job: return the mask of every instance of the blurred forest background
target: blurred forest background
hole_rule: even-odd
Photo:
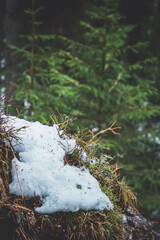
[[[67,0],[44,0],[27,1],[17,0],[0,0],[0,78],[1,106],[8,103],[3,101],[3,94],[14,99],[15,103],[9,110],[11,114],[19,114],[23,117],[30,120],[38,120],[43,123],[52,123],[51,116],[53,112],[59,118],[57,108],[65,120],[77,117],[78,119],[70,124],[72,131],[77,131],[77,128],[88,128],[97,131],[103,130],[116,121],[116,126],[121,126],[120,135],[116,135],[105,133],[101,135],[100,144],[108,148],[108,151],[99,149],[100,154],[106,153],[114,158],[114,162],[118,161],[123,167],[119,172],[126,177],[134,188],[139,199],[141,212],[147,217],[156,221],[160,218],[160,112],[160,0]]]

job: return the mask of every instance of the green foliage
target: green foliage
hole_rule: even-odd
[[[18,70],[16,73],[12,72],[10,73],[11,77],[16,77],[16,89],[14,95],[18,105],[22,107],[20,107],[22,110],[24,104],[24,117],[28,119],[37,120],[39,119],[42,123],[47,123],[49,119],[48,116],[49,112],[56,111],[57,108],[64,113],[69,110],[70,106],[70,99],[74,97],[74,86],[77,86],[78,82],[65,74],[62,70],[63,59],[59,59],[56,47],[58,43],[55,34],[42,34],[38,32],[38,27],[41,23],[35,20],[37,14],[42,8],[35,10],[33,5],[33,8],[25,11],[32,19],[32,30],[30,35],[24,35],[19,37],[22,41],[23,45],[15,46],[10,46],[11,48],[19,59]],[[54,43],[55,47],[52,47]]]
[[[121,24],[123,19],[118,12],[118,5],[119,1],[110,1],[104,0],[86,4],[87,10],[78,28],[80,30],[76,37],[71,39],[69,37],[52,34],[42,34],[39,28],[40,22],[35,21],[36,15],[40,10],[29,9],[25,11],[32,19],[31,35],[19,36],[23,45],[15,46],[11,46],[14,51],[19,57],[19,67],[17,72],[10,75],[17,79],[16,84],[15,99],[20,106],[25,106],[24,117],[34,120],[38,119],[45,124],[50,120],[49,115],[59,109],[63,116],[79,117],[76,122],[71,123],[74,130],[80,126],[101,130],[106,128],[117,119],[117,125],[122,128],[120,137],[115,136],[107,132],[103,133],[100,141],[100,145],[96,147],[99,154],[106,153],[106,149],[101,149],[100,146],[103,145],[109,149],[111,155],[119,158],[124,167],[123,173],[133,177],[134,181],[133,185],[141,195],[142,191],[146,200],[148,193],[145,194],[144,187],[148,188],[157,195],[157,188],[154,186],[159,186],[159,171],[155,171],[160,168],[159,160],[156,159],[155,152],[159,150],[155,139],[160,137],[159,128],[156,124],[159,120],[160,111],[159,100],[159,82],[157,79],[157,62],[155,58],[147,56],[149,43],[141,41],[132,45],[128,42],[128,38],[135,27],[132,25]],[[74,164],[78,166],[77,160],[79,157],[75,151],[73,154]],[[69,159],[65,158],[68,164]]]
[[[156,160],[155,152],[159,150],[156,142],[156,138],[160,137],[159,131],[159,127],[156,127],[155,122],[159,119],[160,111],[160,107],[158,101],[159,92],[152,75],[153,67],[157,61],[154,57],[146,58],[144,53],[148,46],[148,42],[140,42],[133,45],[127,45],[128,37],[134,26],[121,25],[121,17],[118,12],[117,5],[118,1],[113,2],[103,1],[99,4],[95,0],[95,4],[91,5],[86,13],[85,21],[81,21],[81,27],[85,30],[80,42],[61,37],[66,44],[68,51],[60,51],[59,56],[65,58],[65,63],[68,74],[79,81],[80,85],[77,89],[77,96],[74,102],[71,113],[79,118],[78,125],[85,126],[92,128],[98,127],[99,130],[103,129],[117,119],[118,124],[122,127],[121,134],[118,138],[105,132],[102,136],[101,143],[110,149],[112,154],[121,157],[121,161],[124,166],[129,167],[132,171],[131,175],[135,181],[133,185],[137,190],[146,199],[149,195],[144,193],[144,188],[148,188],[157,195],[157,190],[154,186],[159,186],[157,180],[159,176],[156,170],[160,168],[159,161]],[[140,55],[139,61],[131,60],[131,54]],[[141,173],[137,179],[137,171]],[[155,168],[154,175],[151,169]],[[127,169],[126,167],[125,175],[127,175]]]
[[[75,115],[79,115],[79,124],[91,127],[98,127],[100,131],[101,129],[117,119],[120,125],[124,126],[132,121],[134,125],[143,122],[147,119],[151,119],[159,114],[160,110],[160,106],[155,106],[150,103],[150,97],[157,94],[156,89],[152,84],[150,80],[140,78],[139,73],[148,64],[153,64],[154,59],[147,59],[131,64],[127,62],[128,51],[132,51],[138,53],[140,48],[146,46],[146,43],[141,42],[133,46],[126,46],[128,35],[133,29],[133,26],[125,26],[120,23],[121,18],[117,11],[117,5],[116,7],[111,3],[103,0],[104,7],[103,5],[99,7],[92,4],[90,7],[90,11],[87,11],[87,20],[82,22],[81,25],[84,29],[84,34],[81,43],[62,37],[63,41],[65,41],[68,48],[68,52],[64,51],[59,51],[59,56],[65,59],[64,64],[66,65],[67,73],[79,81],[80,85],[78,89],[77,96],[74,103],[72,113]],[[107,5],[105,7],[105,1]]]
[[[128,206],[135,206],[132,200],[136,198],[128,186],[125,181],[120,181],[117,173],[118,167],[117,163],[115,166],[108,162],[109,156],[104,155],[102,158],[98,158],[99,153],[88,156],[88,161],[84,162],[83,157],[80,153],[77,159],[76,152],[67,156],[68,164],[73,165],[77,162],[76,166],[81,167],[85,163],[90,172],[98,181],[103,192],[107,194],[114,206],[115,207],[111,210],[104,209],[103,211],[96,210],[71,212],[59,212],[48,215],[46,214],[39,214],[35,212],[34,208],[42,205],[39,196],[35,196],[28,199],[24,199],[23,196],[18,196],[9,193],[9,185],[10,181],[8,178],[11,172],[11,161],[15,156],[19,157],[12,147],[12,139],[21,140],[16,138],[16,133],[21,129],[15,129],[14,126],[9,129],[5,127],[6,122],[1,121],[0,136],[0,143],[1,157],[0,161],[1,169],[0,183],[1,196],[5,196],[3,200],[1,198],[1,207],[0,211],[1,215],[1,224],[4,224],[4,222],[9,221],[11,225],[8,232],[12,231],[12,235],[10,239],[41,239],[42,237],[56,239],[91,240],[89,239],[97,240],[97,239],[101,240],[110,239],[119,240],[127,238],[127,233],[124,229],[123,225],[122,214]],[[87,137],[88,141],[84,142],[84,137],[86,140],[86,135],[81,138],[77,139],[83,151],[87,150],[89,153],[94,143],[97,148],[99,142],[95,143],[95,139],[92,133],[88,131]],[[94,156],[95,164],[91,163],[90,158]],[[77,187],[80,191],[83,187],[77,183]],[[65,122],[63,124],[63,128],[66,129]],[[3,193],[2,190],[2,185],[3,187]],[[7,141],[9,145],[6,144]]]

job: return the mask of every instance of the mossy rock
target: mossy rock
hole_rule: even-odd
[[[117,163],[112,164],[112,161],[108,161],[107,156],[103,155],[103,159],[94,155],[95,164],[91,163],[91,161],[85,162],[80,155],[79,151],[75,150],[72,154],[64,156],[66,163],[78,167],[85,166],[98,181],[102,190],[109,198],[114,205],[114,209],[110,210],[105,209],[102,211],[97,210],[70,212],[59,212],[48,215],[35,212],[34,208],[41,205],[39,195],[26,200],[22,197],[9,193],[9,184],[11,181],[11,161],[17,154],[14,150],[11,143],[11,139],[16,138],[16,129],[13,128],[8,130],[5,129],[5,124],[1,120],[0,133],[1,136],[0,141],[0,159],[0,172],[1,176],[0,181],[0,211],[1,215],[0,224],[0,239],[14,240],[29,239],[48,239],[85,240],[103,240],[107,239],[112,240],[129,239],[130,230],[123,223],[123,214],[126,213],[126,221],[129,221],[127,209],[136,209],[136,198],[131,189],[126,183],[124,179],[121,180],[117,172],[119,168]],[[78,138],[78,141],[82,149],[88,151],[94,139],[94,150],[96,150],[95,138],[94,138],[92,133],[91,139],[87,143]],[[81,189],[81,184],[76,187]],[[6,225],[8,229],[4,229]],[[88,149],[86,147],[87,144]]]

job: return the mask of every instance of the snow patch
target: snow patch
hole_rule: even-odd
[[[110,201],[106,194],[101,191],[98,181],[93,177],[85,167],[79,168],[67,165],[64,164],[64,157],[66,153],[71,154],[77,146],[75,139],[71,139],[58,130],[58,125],[49,126],[43,125],[38,122],[29,122],[23,119],[20,119],[16,117],[9,117],[3,116],[3,118],[7,118],[6,129],[13,128],[20,129],[15,135],[21,140],[12,140],[12,144],[15,151],[19,153],[19,159],[15,158],[12,161],[12,182],[10,185],[10,192],[21,196],[21,189],[25,198],[28,198],[34,196],[39,195],[43,203],[41,207],[37,207],[35,210],[40,213],[46,213],[50,214],[59,211],[77,211],[80,209],[86,210],[95,209],[104,210],[106,207],[108,210],[113,209],[113,205]]]

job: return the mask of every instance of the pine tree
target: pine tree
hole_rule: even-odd
[[[100,130],[105,128],[116,120],[122,128],[120,136],[116,136],[103,134],[101,142],[111,150],[112,154],[122,158],[121,162],[125,165],[124,169],[134,176],[134,187],[142,192],[144,187],[152,189],[154,188],[157,195],[157,185],[153,184],[158,182],[159,173],[156,170],[159,166],[154,154],[159,133],[152,123],[160,114],[160,107],[153,102],[153,98],[158,97],[158,90],[155,86],[149,71],[154,65],[156,60],[153,58],[143,58],[143,53],[147,47],[147,42],[139,42],[133,45],[128,45],[128,37],[134,26],[121,25],[121,17],[118,12],[118,1],[112,1],[104,0],[103,2],[95,1],[95,4],[91,4],[88,11],[85,20],[80,23],[84,30],[84,33],[79,42],[62,37],[68,47],[68,54],[65,50],[58,53],[65,59],[66,68],[68,74],[79,81],[80,86],[77,90],[77,95],[73,107],[72,114],[78,116],[79,120],[79,125]],[[139,61],[129,61],[131,54],[140,55]],[[137,169],[141,169],[140,174],[137,174]]]
[[[153,59],[146,59],[143,61],[132,64],[128,64],[126,60],[128,51],[139,52],[139,49],[144,46],[144,43],[139,43],[133,46],[126,46],[128,35],[133,28],[133,26],[124,26],[120,24],[121,18],[117,11],[117,4],[107,1],[103,1],[104,4],[99,6],[91,6],[93,10],[87,11],[88,21],[81,22],[81,24],[85,29],[84,37],[82,43],[75,42],[63,37],[68,45],[69,52],[59,52],[61,56],[66,57],[65,65],[69,68],[68,73],[80,82],[81,86],[77,103],[77,108],[80,112],[80,115],[89,120],[90,124],[102,129],[102,124],[107,124],[116,119],[122,122],[129,122],[133,119],[140,122],[144,119],[157,113],[159,109],[155,108],[154,111],[148,111],[143,105],[149,101],[149,96],[156,90],[153,88],[148,80],[142,82],[138,77],[137,72],[142,69],[144,65],[153,61]]]
[[[41,9],[41,7],[35,10],[34,5],[34,0],[32,2],[32,9],[25,10],[25,12],[31,19],[31,34],[18,36],[22,41],[21,45],[17,46],[13,45],[10,46],[14,52],[19,58],[18,73],[10,72],[11,78],[16,77],[16,89],[15,94],[16,106],[18,103],[22,110],[23,104],[25,111],[24,115],[27,119],[38,120],[45,123],[50,119],[50,114],[58,108],[60,112],[68,112],[70,105],[70,98],[74,96],[74,86],[77,86],[78,84],[75,80],[64,74],[61,66],[63,62],[63,59],[60,59],[57,54],[57,39],[55,34],[41,34],[38,29],[41,23],[41,22],[36,21],[36,16]]]
[[[38,34],[38,28],[39,24],[35,19],[36,15],[40,9],[36,10],[32,9],[26,11],[27,15],[32,16],[32,35],[21,36],[23,45],[19,47],[11,46],[19,56],[20,60],[18,76],[16,72],[17,82],[16,99],[22,105],[26,103],[25,117],[39,120],[45,123],[49,120],[49,115],[58,108],[60,112],[78,118],[78,120],[72,126],[88,127],[98,131],[106,128],[116,120],[118,125],[122,127],[121,134],[119,137],[103,133],[101,143],[109,148],[111,154],[121,157],[121,161],[129,174],[133,174],[136,189],[141,191],[145,186],[151,189],[155,188],[156,193],[158,188],[154,184],[156,181],[160,186],[159,179],[158,162],[153,155],[153,153],[157,147],[156,144],[159,134],[156,127],[151,123],[159,116],[160,108],[154,98],[158,99],[158,90],[155,86],[150,74],[150,70],[155,60],[151,58],[143,58],[143,51],[147,47],[147,43],[139,42],[133,45],[128,45],[128,37],[135,26],[122,25],[122,18],[118,12],[118,1],[101,0],[103,1],[94,1],[94,4],[87,4],[88,8],[85,17],[81,22],[81,26],[76,40],[62,36]],[[138,62],[131,58],[133,53],[140,56]],[[140,168],[140,174],[137,173]],[[24,38],[26,42],[24,45]]]

